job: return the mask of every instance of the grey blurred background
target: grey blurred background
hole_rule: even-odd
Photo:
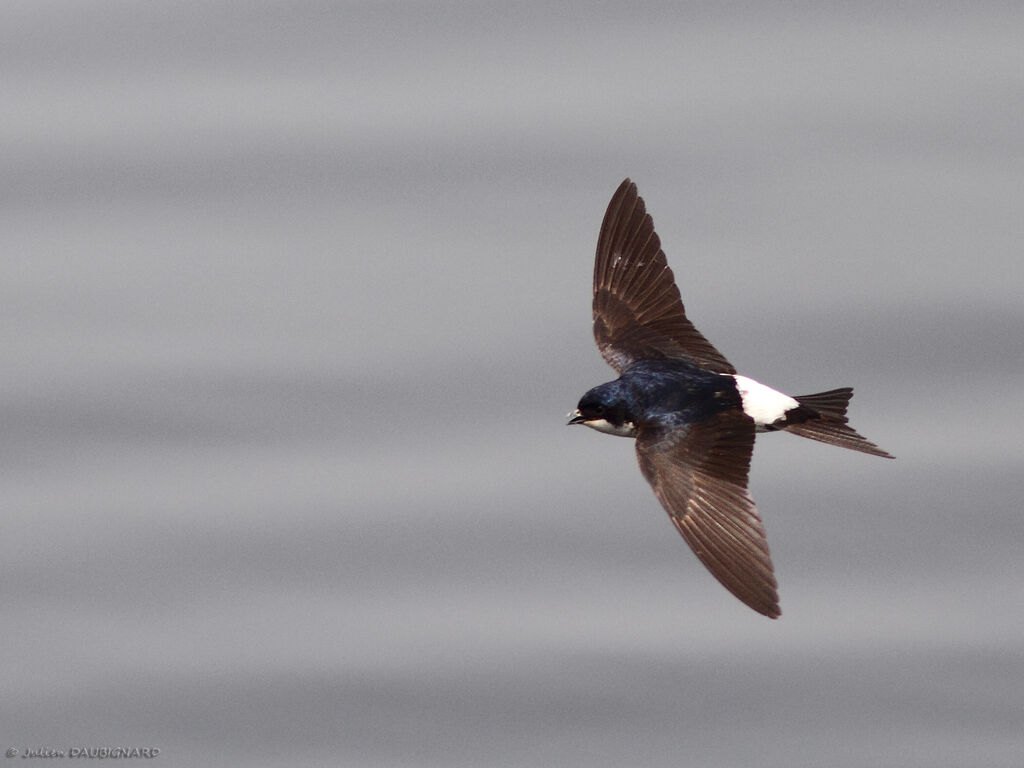
[[[883,767],[1019,768],[1024,762],[1024,577],[1021,572],[1023,239],[1024,15],[1021,4],[733,3],[145,3],[7,2],[0,31],[2,459],[0,734],[4,747],[155,746],[160,765]],[[631,443],[563,426],[583,391],[612,377],[590,338],[590,269],[606,200],[627,174],[640,185],[694,322],[743,373],[795,394],[855,385],[851,423],[899,458],[893,463],[780,434],[759,437],[751,479],[777,564],[784,616],[774,623],[749,611],[709,577],[672,528],[636,468]]]

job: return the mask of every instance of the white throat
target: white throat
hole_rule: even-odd
[[[617,426],[604,419],[595,419],[581,422],[586,426],[603,433],[619,436],[628,437],[636,437],[637,431],[635,425],[631,422],[625,422],[621,425]]]

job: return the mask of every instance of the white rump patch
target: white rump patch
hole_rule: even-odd
[[[762,429],[780,419],[791,409],[798,407],[799,403],[793,398],[747,377],[735,374],[733,377],[742,400],[744,412],[754,420],[757,427]]]

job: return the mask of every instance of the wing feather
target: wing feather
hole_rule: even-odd
[[[595,260],[593,308],[595,340],[604,359],[620,373],[637,359],[681,358],[713,372],[732,374],[736,371],[687,319],[678,288],[663,252],[651,218],[633,183],[627,178],[619,187],[609,204],[601,227]]]
[[[724,411],[703,422],[671,430],[653,429],[641,430],[636,445],[640,468],[676,527],[704,565],[734,595],[754,610],[772,618],[781,615],[774,572],[764,528],[758,512],[747,490],[747,483],[755,430],[753,421],[739,411]]]

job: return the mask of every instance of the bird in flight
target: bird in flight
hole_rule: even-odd
[[[593,284],[594,335],[601,355],[620,377],[587,391],[570,417],[569,424],[582,424],[599,431],[634,438],[640,469],[673,523],[703,564],[731,593],[755,611],[774,619],[781,615],[774,571],[761,518],[747,489],[755,432],[782,431],[885,458],[894,458],[847,425],[846,410],[853,392],[849,387],[794,398],[740,374],[688,320],[673,275],[636,185],[626,178],[610,200],[598,237]]]

